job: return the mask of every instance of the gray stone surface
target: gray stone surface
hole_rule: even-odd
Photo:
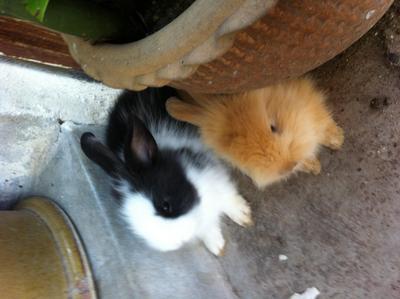
[[[106,87],[78,74],[69,73],[58,69],[41,67],[23,62],[9,60],[0,57],[0,114],[13,115],[27,115],[36,116],[42,118],[55,120],[59,119],[64,121],[68,120],[85,124],[89,123],[96,124],[104,122],[108,114],[109,109],[113,104],[115,97],[120,91]]]
[[[0,208],[5,208],[9,206],[18,198],[31,188],[32,178],[39,175],[51,158],[55,151],[53,145],[57,143],[59,130],[56,122],[29,116],[0,115],[0,194]]]
[[[234,172],[243,195],[250,201],[254,214],[255,226],[245,230],[228,222],[224,227],[227,245],[225,256],[216,259],[199,245],[194,244],[179,251],[165,254],[153,251],[132,236],[118,216],[118,207],[110,198],[108,180],[101,170],[82,155],[78,144],[80,133],[88,129],[100,135],[103,128],[99,126],[76,125],[70,121],[61,125],[53,155],[49,155],[40,162],[44,166],[40,174],[32,177],[29,190],[25,194],[48,196],[58,202],[74,221],[87,250],[101,298],[260,298],[287,299],[292,294],[313,286],[321,290],[320,298],[351,299],[400,299],[400,94],[400,70],[390,66],[385,56],[382,29],[379,25],[342,55],[315,71],[313,75],[328,93],[335,117],[346,133],[344,148],[340,152],[321,151],[322,174],[318,176],[302,174],[262,191],[257,190],[246,177]],[[286,261],[279,261],[280,253],[289,257]]]
[[[0,209],[8,207],[30,189],[33,178],[39,176],[44,166],[50,161],[56,150],[58,144],[59,124],[65,121],[86,124],[98,124],[104,122],[119,90],[114,90],[78,75],[55,69],[39,67],[33,64],[13,61],[0,57],[0,195]]]

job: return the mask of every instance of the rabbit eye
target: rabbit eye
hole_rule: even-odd
[[[163,201],[161,206],[163,211],[168,212],[170,211],[170,205],[167,201]]]
[[[277,129],[275,125],[271,125],[270,128],[273,133],[276,133],[277,131]]]

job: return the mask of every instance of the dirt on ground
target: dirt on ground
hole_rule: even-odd
[[[400,67],[400,1],[396,0],[388,13],[387,12],[381,24],[384,33],[386,49],[387,53],[387,57],[389,61],[392,65]]]

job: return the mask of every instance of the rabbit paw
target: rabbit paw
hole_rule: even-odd
[[[249,205],[245,199],[241,196],[240,195],[236,195],[233,200],[232,202],[232,206],[226,212],[227,216],[240,226],[246,227],[251,226],[253,223],[251,215],[251,209]]]
[[[327,128],[325,139],[323,143],[323,145],[324,145],[334,150],[336,150],[340,149],[344,141],[344,130],[335,124],[334,124]]]
[[[221,256],[224,254],[225,242],[225,241],[219,228],[217,229],[213,229],[208,232],[203,238],[203,241],[208,250],[217,256]]]
[[[299,170],[307,173],[311,173],[315,175],[317,175],[320,173],[321,169],[321,165],[318,159],[314,158],[311,158],[307,159],[301,163],[300,168]]]

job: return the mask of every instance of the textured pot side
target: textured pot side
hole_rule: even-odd
[[[275,4],[276,0],[197,0],[183,13],[172,22],[157,32],[139,41],[122,45],[103,44],[99,45],[93,45],[79,38],[63,35],[72,56],[87,74],[111,87],[138,90],[144,89],[149,86],[163,86],[174,80],[184,79],[194,73],[200,64],[207,63],[226,52],[233,45],[234,33],[248,26],[264,15],[269,8]]]
[[[348,47],[372,27],[381,17],[393,1],[389,0],[329,0],[325,1],[301,0],[280,0],[274,7],[275,1],[249,0],[245,1],[231,0],[197,0],[192,6],[166,27],[144,39],[133,43],[122,45],[93,45],[78,38],[68,36],[64,36],[73,57],[89,75],[112,87],[139,90],[152,86],[169,85],[194,92],[215,93],[236,92],[261,87],[277,81],[301,75],[327,61]]]
[[[245,30],[236,35],[234,46],[222,56],[210,63],[201,65],[191,77],[181,81],[173,82],[173,86],[195,92],[218,93],[242,91],[261,87],[275,82],[293,77],[297,77],[317,67],[342,52],[369,30],[383,15],[393,1],[389,0],[328,0],[324,1],[304,0],[280,0],[272,10],[260,20]]]

